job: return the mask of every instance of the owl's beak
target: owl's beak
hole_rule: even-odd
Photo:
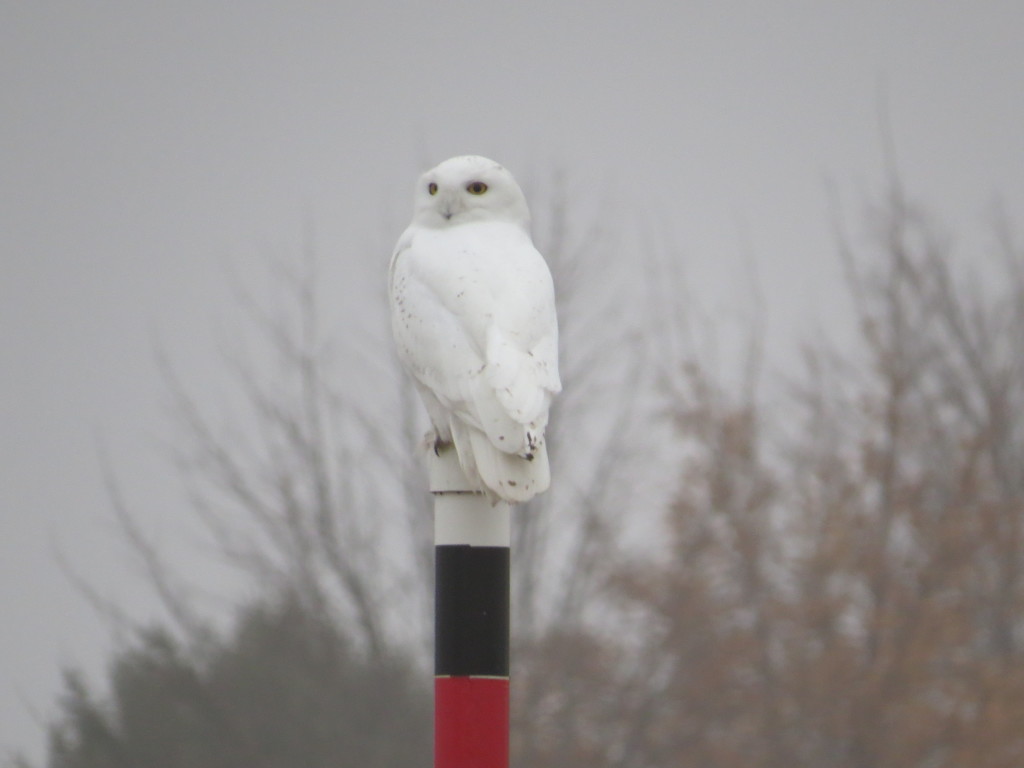
[[[443,192],[444,196],[440,202],[439,212],[446,221],[450,220],[458,210],[459,206],[458,198],[454,195]]]

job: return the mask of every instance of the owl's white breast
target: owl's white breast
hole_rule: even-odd
[[[408,232],[408,247],[396,257],[392,282],[407,294],[412,293],[413,311],[421,306],[429,313],[442,309],[458,319],[464,331],[482,352],[488,328],[495,324],[517,340],[517,345],[526,350],[551,331],[555,324],[553,290],[547,266],[526,232],[516,225],[498,222],[468,224],[440,230],[418,228]]]

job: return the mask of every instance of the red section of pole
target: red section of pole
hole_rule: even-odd
[[[509,678],[439,677],[435,680],[435,768],[509,768]]]

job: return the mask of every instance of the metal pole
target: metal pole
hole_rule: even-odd
[[[509,768],[509,703],[510,505],[501,501],[493,507],[484,495],[471,489],[463,474],[454,449],[449,448],[431,459],[431,490],[435,497],[435,768]]]

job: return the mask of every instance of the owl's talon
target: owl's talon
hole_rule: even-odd
[[[452,444],[451,441],[446,441],[439,436],[436,430],[432,429],[425,433],[421,445],[422,449],[426,451],[432,451],[437,457]]]

